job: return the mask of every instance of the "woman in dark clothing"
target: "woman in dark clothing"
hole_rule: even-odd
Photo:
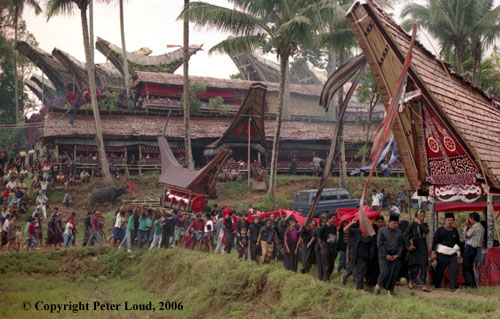
[[[408,264],[408,250],[406,249],[406,245],[403,245],[403,250],[401,258],[401,266],[398,278],[398,283],[401,278],[405,278],[407,283],[408,281],[409,283]],[[399,223],[398,228],[401,232],[403,235],[409,226],[409,222],[406,220],[402,220]]]
[[[405,244],[409,253],[408,256],[408,264],[409,280],[408,287],[412,290],[414,282],[415,283],[421,286],[423,291],[430,292],[427,286],[428,254],[428,250],[426,238],[429,232],[427,224],[423,223],[425,216],[425,212],[421,210],[415,214],[415,219],[409,226],[404,233]]]
[[[322,216],[320,220],[320,225],[314,229],[313,233],[314,247],[314,252],[315,262],[317,266],[318,272],[318,279],[322,281],[323,275],[323,268],[321,254],[321,247],[319,242],[317,239],[319,235],[319,231],[326,223],[326,216]]]
[[[298,264],[298,254],[296,250],[297,245],[299,238],[299,231],[296,227],[295,222],[291,222],[287,230],[284,235],[284,243],[285,247],[284,260],[284,265],[285,269],[290,271],[297,272]]]
[[[371,237],[370,254],[370,260],[368,264],[368,269],[366,273],[366,286],[375,286],[377,282],[377,279],[379,275],[379,271],[378,252],[377,243],[376,239],[377,237],[376,235]],[[378,234],[378,230],[386,226],[385,218],[381,215],[379,215],[375,218],[374,225],[374,229],[377,235]]]
[[[314,221],[310,221],[308,225],[307,223],[302,229],[299,236],[299,241],[295,250],[298,252],[300,248],[302,248],[301,253],[301,263],[302,261],[301,273],[305,274],[309,272],[312,265],[313,244],[312,239],[313,241],[313,226],[315,223]]]
[[[341,222],[339,229],[342,231],[339,231],[339,236],[337,244],[337,250],[339,253],[339,262],[336,271],[338,275],[342,269],[346,270],[347,263],[346,262],[347,258],[346,257],[347,244],[348,238],[344,234],[343,229],[347,224],[347,222]]]
[[[348,224],[342,229],[340,230],[349,240],[349,261],[351,269],[353,273],[355,288],[356,291],[365,291],[364,286],[366,274],[370,260],[370,249],[372,241],[371,237],[365,236],[359,228],[359,224],[355,218],[353,221]]]

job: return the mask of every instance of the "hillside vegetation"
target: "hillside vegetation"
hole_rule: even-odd
[[[0,283],[2,318],[155,318],[357,318],[500,318],[500,290],[496,288],[482,288],[473,291],[461,290],[453,294],[441,289],[428,294],[397,287],[394,299],[386,296],[364,295],[354,292],[351,285],[343,286],[339,284],[339,278],[334,275],[330,283],[319,282],[311,275],[295,274],[285,271],[279,262],[264,266],[237,260],[235,255],[210,255],[181,249],[155,250],[151,252],[135,252],[131,254],[109,248],[92,247],[60,251],[7,254],[0,259]],[[157,311],[92,311],[83,311],[75,314],[68,311],[52,314],[48,311],[22,310],[22,304],[25,300],[33,304],[38,300],[45,303],[90,302],[125,304],[146,304],[150,302]],[[182,302],[182,310],[159,310],[161,302]]]

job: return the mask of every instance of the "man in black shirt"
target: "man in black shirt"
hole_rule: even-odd
[[[321,248],[321,254],[323,269],[323,276],[322,280],[327,281],[329,280],[334,268],[334,264],[336,257],[337,227],[334,225],[335,221],[335,213],[329,213],[327,217],[327,223],[320,229],[318,238]]]
[[[231,211],[224,219],[224,224],[225,244],[225,248],[224,248],[226,253],[229,254],[231,253],[232,247],[234,243],[233,221],[233,216],[235,213],[235,211]]]
[[[87,217],[84,222],[84,233],[83,244],[81,245],[85,246],[87,244],[91,234],[92,225],[91,224],[91,220],[92,212],[88,212],[87,215]]]
[[[358,223],[356,218],[343,228],[343,233],[348,237],[349,243],[349,263],[353,273],[355,286],[356,291],[364,291],[364,282],[370,258],[370,254],[371,238],[365,236],[359,228],[359,224],[357,227],[351,227]]]
[[[173,233],[171,233],[171,225],[175,225],[172,217],[170,213],[165,213],[164,218],[161,222],[160,224],[162,228],[162,232],[161,245],[164,248],[169,248],[170,244],[170,238],[173,237]]]
[[[321,247],[318,239],[320,230],[326,223],[327,219],[326,215],[322,215],[320,218],[320,224],[316,226],[316,223],[313,223],[314,228],[312,233],[313,237],[314,254],[315,262],[317,267],[318,275],[318,280],[322,280],[323,276],[323,266],[321,256]]]
[[[250,241],[250,256],[252,261],[257,261],[258,251],[258,247],[257,243],[260,230],[261,227],[260,222],[260,218],[257,216],[252,218],[252,223],[249,227],[249,230],[248,234]]]
[[[375,294],[379,294],[382,286],[388,291],[388,295],[392,296],[395,284],[399,274],[401,265],[401,258],[403,247],[403,239],[401,231],[398,229],[399,221],[399,216],[394,215],[390,215],[388,226],[379,230],[377,236],[377,244],[379,259],[380,274],[379,274],[375,288]]]
[[[257,245],[261,247],[262,251],[262,263],[268,263],[271,261],[274,247],[274,242],[278,243],[278,237],[275,228],[271,219],[266,219],[265,226],[262,226],[259,233]]]
[[[247,221],[248,215],[248,213],[244,214],[242,214],[236,224],[236,236],[239,236],[240,233],[242,228],[249,229],[249,222]]]
[[[458,259],[461,259],[460,252],[460,244],[459,235],[457,229],[452,226],[455,220],[453,213],[446,213],[445,218],[445,225],[438,228],[433,239],[431,259],[433,260],[437,260],[437,265],[435,273],[435,287],[440,289],[443,274],[447,266],[449,270],[450,282],[449,288],[453,293],[456,287]]]

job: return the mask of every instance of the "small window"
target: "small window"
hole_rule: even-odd
[[[295,201],[298,202],[309,202],[310,193],[308,192],[297,192],[296,194]]]
[[[337,200],[337,196],[336,191],[323,191],[323,193],[321,197],[321,201]]]
[[[349,199],[350,197],[349,193],[345,190],[340,190],[339,193],[339,199]]]

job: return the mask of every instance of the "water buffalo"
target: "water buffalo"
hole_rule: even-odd
[[[95,203],[102,203],[109,202],[110,206],[123,194],[129,193],[127,187],[119,187],[110,186],[102,188],[96,189],[89,193],[88,202],[88,208],[94,208]]]

